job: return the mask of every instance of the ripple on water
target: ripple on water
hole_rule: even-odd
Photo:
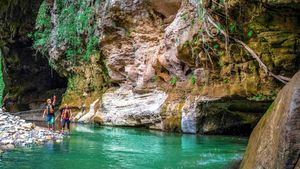
[[[57,144],[48,144],[44,146],[39,146],[30,148],[20,149],[5,153],[1,159],[0,164],[0,168],[18,168],[22,165],[22,168],[37,168],[41,169],[46,168],[67,168],[77,169],[86,168],[92,169],[95,168],[150,168],[190,168],[221,169],[228,165],[233,160],[241,159],[247,143],[247,138],[232,137],[210,136],[183,135],[171,133],[165,133],[140,129],[124,128],[102,127],[96,128],[92,126],[78,125],[73,127],[72,133],[70,137],[65,137],[64,142]]]

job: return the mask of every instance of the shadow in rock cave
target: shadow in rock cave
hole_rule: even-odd
[[[47,58],[42,56],[32,49],[32,41],[21,38],[19,40],[18,37],[14,44],[10,44],[4,54],[4,70],[5,94],[7,97],[4,102],[6,109],[11,112],[21,111],[34,109],[38,109],[43,107],[47,98],[52,98],[53,94],[57,96],[57,104],[60,104],[63,95],[67,87],[67,79],[59,76],[57,72],[50,67]]]

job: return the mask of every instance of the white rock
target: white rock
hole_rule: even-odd
[[[90,106],[90,109],[88,113],[82,116],[78,121],[79,122],[87,123],[90,122],[90,121],[95,114],[95,106],[99,101],[99,99],[95,100]]]
[[[161,120],[160,114],[160,110],[161,106],[167,98],[167,94],[165,92],[157,90],[148,91],[143,93],[136,93],[131,90],[126,89],[124,86],[115,91],[109,92],[104,94],[102,100],[102,109],[98,112],[104,119],[104,124],[128,126],[143,125],[147,124],[148,125],[154,124]]]
[[[15,141],[11,139],[4,139],[6,140],[2,140],[1,143],[1,144],[5,144],[3,145],[7,144],[11,144]]]

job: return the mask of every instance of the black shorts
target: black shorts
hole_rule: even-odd
[[[66,123],[67,125],[67,129],[70,129],[70,120],[68,119],[63,119],[62,122],[62,128],[65,128]]]

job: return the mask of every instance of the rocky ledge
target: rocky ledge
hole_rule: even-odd
[[[0,152],[3,152],[5,150],[9,150],[19,146],[27,146],[36,144],[38,145],[46,143],[52,141],[58,142],[62,141],[63,135],[48,130],[40,127],[36,126],[32,123],[29,123],[17,116],[14,116],[8,113],[2,112],[0,112]]]

